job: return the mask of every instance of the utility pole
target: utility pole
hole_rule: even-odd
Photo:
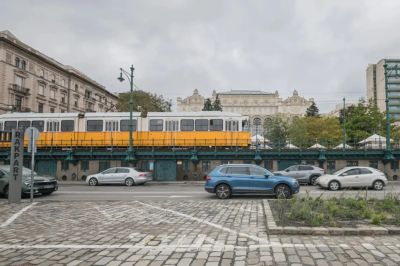
[[[342,137],[343,151],[347,150],[346,149],[346,113],[345,96],[343,99],[343,119],[342,123],[343,123],[342,129],[343,133],[342,131]]]

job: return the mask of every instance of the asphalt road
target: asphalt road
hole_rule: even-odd
[[[41,201],[90,201],[113,200],[119,200],[123,201],[127,200],[181,200],[200,199],[204,200],[211,199],[216,199],[215,195],[205,192],[202,184],[171,184],[167,185],[159,184],[148,184],[130,187],[115,185],[107,185],[92,187],[85,184],[59,184],[59,190],[49,196],[36,196],[34,200]],[[315,186],[301,186],[300,192],[298,196],[303,197],[308,195],[314,197],[339,197],[343,196],[358,197],[366,197],[382,198],[389,193],[394,193],[400,196],[400,182],[393,182],[386,186],[384,190],[379,191],[356,189],[343,190],[335,192],[326,190]],[[274,198],[270,196],[260,195],[240,195],[233,197],[237,199],[250,200],[268,198]]]

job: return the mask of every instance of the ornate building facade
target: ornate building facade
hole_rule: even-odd
[[[81,72],[70,66],[64,65],[49,57],[43,54],[17,39],[13,34],[8,31],[0,31],[0,114],[12,111],[19,112],[37,112],[41,113],[52,112],[100,112],[115,111],[118,97],[110,92],[106,90],[104,86],[91,79]]]
[[[271,93],[257,90],[232,90],[225,92],[218,92],[214,91],[212,97],[213,101],[218,96],[222,105],[223,111],[238,113],[249,116],[249,125],[253,134],[262,133],[264,127],[264,123],[268,122],[268,118],[276,114],[283,114],[289,118],[299,117],[304,115],[307,109],[311,104],[313,100],[312,98],[306,99],[300,96],[296,90],[294,90],[292,96],[291,96],[284,100],[280,97],[278,92]],[[199,111],[203,108],[205,97],[200,95],[197,89],[195,89],[192,95],[184,99],[178,98],[177,101],[177,111]]]

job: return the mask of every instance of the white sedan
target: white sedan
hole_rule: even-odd
[[[317,185],[323,188],[327,188],[331,190],[338,190],[342,188],[353,187],[365,187],[372,188],[376,190],[382,190],[387,183],[387,179],[384,173],[374,168],[370,167],[346,167],[342,169],[335,172],[336,173],[320,176],[317,180]]]
[[[110,168],[100,173],[89,175],[86,179],[86,183],[91,186],[95,186],[99,184],[124,184],[127,186],[131,186],[136,185],[143,184],[151,180],[151,173],[147,172],[139,172],[133,168],[127,167],[113,167],[115,168]]]

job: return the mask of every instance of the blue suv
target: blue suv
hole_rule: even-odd
[[[298,181],[292,177],[280,176],[274,176],[272,173],[265,169],[256,165],[248,164],[229,164],[225,165],[221,165],[212,170],[206,178],[205,190],[210,193],[216,193],[216,196],[221,199],[227,199],[233,194],[259,194],[274,195],[281,198],[290,198],[293,194],[298,193],[300,187]]]

